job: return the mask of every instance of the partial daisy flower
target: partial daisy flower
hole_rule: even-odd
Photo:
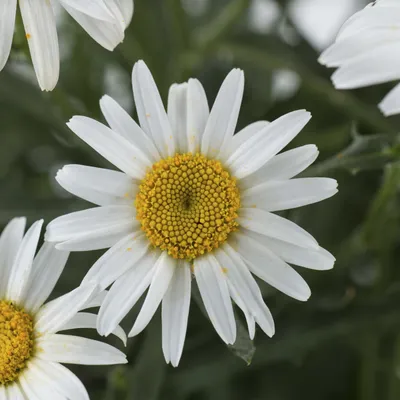
[[[104,294],[98,294],[98,287],[92,284],[80,287],[69,293],[43,305],[53,289],[66,263],[69,252],[56,250],[52,244],[45,243],[36,256],[35,254],[43,221],[36,221],[24,236],[25,218],[15,218],[7,226],[0,236],[0,400],[70,399],[79,400],[89,399],[86,389],[78,378],[60,363],[90,365],[106,365],[127,363],[125,355],[114,347],[98,341],[57,333],[62,331],[81,328],[95,328],[97,315],[79,311],[86,308],[99,306],[104,298]],[[125,335],[120,327],[116,327],[115,334],[125,342]]]
[[[99,206],[62,216],[49,223],[45,240],[56,242],[60,250],[83,251],[112,247],[95,264],[84,279],[84,284],[95,280],[103,290],[113,283],[100,309],[97,328],[100,334],[108,336],[149,287],[144,303],[129,336],[137,336],[146,326],[162,301],[163,349],[166,361],[175,366],[179,363],[186,333],[193,273],[212,324],[224,342],[231,344],[235,342],[236,326],[231,299],[242,309],[247,320],[250,338],[254,338],[256,322],[268,336],[274,335],[274,321],[251,272],[288,295],[302,301],[308,300],[311,292],[308,285],[288,263],[320,270],[333,268],[334,257],[319,246],[315,239],[296,224],[272,213],[317,202],[332,196],[337,192],[336,180],[324,178],[307,178],[291,179],[310,165],[319,154],[315,145],[308,145],[277,155],[301,130],[312,116],[304,110],[292,112],[270,123],[263,121],[256,122],[234,135],[244,88],[244,74],[239,68],[232,70],[223,83],[210,113],[203,86],[195,79],[170,86],[167,114],[153,78],[144,61],[139,61],[133,69],[133,91],[141,127],[110,97],[104,96],[99,104],[111,129],[99,122],[83,116],[74,116],[68,124],[73,132],[123,172],[78,165],[68,165],[59,171],[56,180],[69,192]]]
[[[83,28],[90,36],[106,49],[112,51],[124,38],[124,31],[131,21],[134,5],[133,0],[51,0],[43,1],[19,0],[19,5],[34,67],[40,88],[47,91],[53,90],[58,81],[60,64],[59,49],[54,8],[54,2],[58,2]],[[0,6],[0,72],[5,65],[11,50],[17,7],[17,0],[2,0]]]
[[[400,2],[396,0],[378,0],[368,5],[363,9],[355,14],[346,21],[337,35],[335,43],[322,53],[319,59],[320,63],[329,67],[334,67],[338,68],[332,76],[332,81],[337,89],[354,89],[396,80],[400,79],[400,59],[398,55],[400,48]],[[389,92],[379,105],[380,110],[387,116],[400,113],[400,83]]]

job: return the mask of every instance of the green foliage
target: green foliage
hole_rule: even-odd
[[[98,101],[104,93],[111,94],[131,109],[130,76],[133,64],[141,57],[150,66],[165,101],[170,84],[195,76],[203,82],[211,105],[223,77],[234,66],[245,70],[246,85],[239,127],[260,119],[271,120],[294,109],[305,108],[312,112],[314,118],[290,146],[316,143],[322,152],[319,161],[305,174],[336,177],[339,182],[339,194],[323,203],[288,212],[284,214],[308,230],[338,258],[335,269],[328,272],[300,271],[310,284],[313,294],[308,303],[300,304],[260,282],[264,296],[276,320],[277,333],[272,340],[257,331],[255,346],[245,338],[231,350],[251,364],[247,365],[224,346],[199,307],[192,301],[187,339],[181,364],[177,370],[164,364],[161,349],[160,314],[139,338],[130,339],[127,350],[129,365],[114,367],[74,367],[94,399],[106,400],[121,399],[149,400],[162,399],[187,400],[287,400],[296,399],[319,400],[398,400],[400,393],[399,371],[400,355],[400,281],[399,262],[400,214],[399,209],[400,153],[399,118],[384,119],[375,106],[388,88],[381,86],[353,92],[336,92],[329,79],[330,72],[317,64],[318,54],[299,33],[288,18],[283,18],[297,39],[292,46],[280,38],[277,25],[269,34],[256,33],[249,27],[248,16],[249,0],[209,0],[203,14],[192,16],[179,0],[135,0],[135,15],[124,42],[111,54],[91,40],[70,18],[66,18],[59,32],[63,53],[60,83],[53,93],[41,93],[34,82],[17,73],[17,66],[31,65],[20,33],[16,33],[11,62],[0,75],[0,224],[4,225],[12,216],[27,215],[30,223],[42,217],[48,222],[58,215],[87,207],[85,202],[67,195],[55,182],[54,176],[58,168],[67,163],[103,166],[108,164],[69,131],[65,123],[71,116],[78,114],[101,118]],[[101,252],[74,254],[56,290],[60,294],[75,287]],[[272,90],[274,73],[281,68],[293,70],[301,80],[299,90],[287,98],[277,99]],[[136,310],[123,323],[124,328],[130,330]]]

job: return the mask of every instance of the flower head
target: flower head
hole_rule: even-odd
[[[125,355],[115,348],[103,343],[75,336],[61,334],[57,332],[79,328],[94,328],[96,324],[96,315],[79,311],[86,308],[99,306],[104,296],[99,294],[96,285],[82,286],[67,294],[43,305],[53,289],[66,263],[69,253],[65,251],[59,251],[47,242],[34,258],[43,220],[36,222],[24,236],[25,218],[16,218],[11,221],[0,236],[0,399],[70,398],[80,400],[88,399],[88,395],[84,387],[77,377],[59,363],[87,364],[94,365],[126,363]],[[117,327],[115,333],[124,341],[125,336],[121,328]]]
[[[338,68],[332,76],[332,81],[337,89],[354,89],[396,80],[400,79],[400,59],[398,55],[400,46],[400,2],[393,0],[378,0],[368,5],[362,10],[356,13],[345,22],[338,34],[334,43],[320,55],[319,62],[329,67],[334,67]],[[400,113],[400,85],[396,85],[379,104],[379,108],[387,116]]]
[[[203,86],[195,78],[170,88],[167,114],[151,73],[141,60],[133,69],[133,91],[141,127],[110,97],[104,96],[99,104],[111,129],[89,118],[76,116],[67,125],[82,139],[123,172],[76,165],[67,165],[57,173],[57,180],[68,191],[99,206],[63,216],[49,223],[46,240],[57,243],[59,249],[79,251],[112,247],[95,264],[84,279],[84,283],[95,281],[104,289],[113,284],[100,310],[97,328],[101,334],[108,336],[148,288],[144,303],[129,336],[137,335],[144,329],[162,301],[163,350],[166,360],[176,367],[181,357],[186,332],[193,274],[196,279],[205,307],[216,330],[224,342],[232,344],[236,337],[236,327],[231,299],[243,310],[247,321],[250,337],[254,338],[256,322],[268,336],[274,335],[274,321],[251,272],[288,295],[305,302],[311,294],[308,285],[288,263],[320,270],[333,268],[334,257],[319,246],[314,238],[294,223],[272,213],[321,201],[337,193],[337,183],[334,179],[320,178],[291,179],[310,165],[318,155],[317,147],[311,145],[277,154],[295,137],[310,119],[310,114],[304,110],[294,111],[272,122],[258,121],[234,135],[243,94],[244,76],[241,70],[233,69],[223,83],[210,113]]]
[[[56,21],[52,1],[19,0],[19,4],[32,59],[40,88],[47,91],[53,90],[58,81],[60,65],[58,40],[56,28]],[[133,12],[133,0],[88,0],[84,1],[78,0],[58,0],[60,4],[83,28],[92,38],[105,48],[111,51],[123,40],[125,28],[129,25]],[[17,6],[17,0],[6,0],[0,6],[0,70],[2,70],[8,59],[12,44]]]

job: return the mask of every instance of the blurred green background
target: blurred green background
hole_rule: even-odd
[[[340,193],[330,200],[283,214],[311,232],[338,259],[334,270],[327,272],[300,270],[310,284],[313,294],[307,304],[296,301],[259,282],[276,322],[277,332],[273,340],[258,332],[253,346],[243,335],[234,349],[228,349],[221,341],[194,300],[191,306],[188,333],[181,365],[175,369],[165,364],[161,350],[160,314],[156,316],[144,333],[130,340],[127,348],[129,364],[121,367],[73,367],[95,400],[131,399],[138,400],[172,399],[177,400],[338,400],[398,400],[400,396],[400,272],[398,268],[400,228],[400,144],[398,130],[400,119],[385,119],[375,107],[392,84],[349,92],[336,92],[328,79],[332,72],[316,63],[320,50],[332,40],[335,32],[347,16],[367,3],[362,0],[304,0],[290,1],[252,0],[135,0],[135,15],[124,42],[112,54],[101,48],[66,14],[61,14],[59,32],[62,54],[61,79],[54,93],[40,93],[34,78],[21,25],[16,32],[11,60],[0,76],[0,221],[2,227],[14,216],[27,215],[30,223],[42,217],[48,222],[58,215],[91,206],[61,190],[54,179],[57,169],[68,162],[107,167],[106,162],[68,130],[65,123],[71,116],[79,114],[101,119],[98,101],[106,92],[134,114],[130,82],[133,63],[143,58],[150,67],[165,101],[169,85],[197,76],[204,84],[211,105],[224,77],[233,66],[245,70],[246,86],[238,128],[259,119],[272,120],[292,110],[305,108],[312,112],[314,118],[290,146],[317,143],[321,154],[316,164],[306,171],[306,175],[335,177],[339,182]],[[58,295],[74,288],[102,252],[74,253],[53,295]],[[123,322],[123,328],[131,328],[138,306]],[[250,365],[236,355],[249,359],[255,349]],[[83,332],[95,338],[94,332]],[[111,338],[106,340],[121,346]]]

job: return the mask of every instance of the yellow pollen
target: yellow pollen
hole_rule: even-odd
[[[141,183],[139,192],[136,198],[137,219],[140,221],[142,229],[146,234],[152,244],[177,259],[193,259],[218,247],[227,240],[229,234],[237,229],[237,212],[240,206],[240,193],[235,180],[223,167],[219,161],[209,159],[200,154],[185,153],[173,156],[155,163]]]
[[[0,386],[14,382],[19,376],[22,370],[26,367],[26,363],[32,355],[34,347],[34,337],[33,321],[32,317],[12,303],[5,301],[0,301]]]

